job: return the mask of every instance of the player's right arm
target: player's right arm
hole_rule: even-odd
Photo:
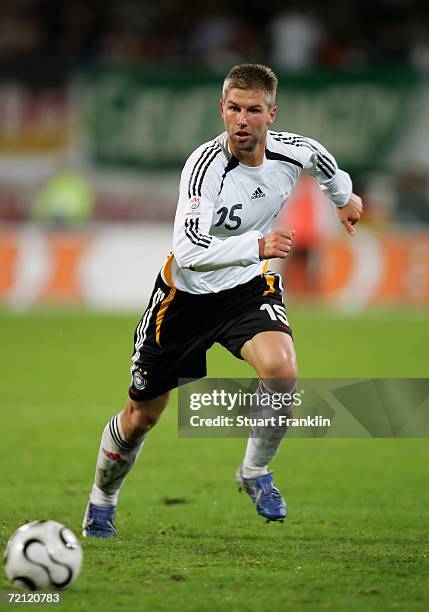
[[[231,266],[247,266],[259,262],[259,240],[263,236],[257,229],[221,240],[210,233],[215,204],[221,186],[225,164],[221,161],[223,156],[219,145],[215,141],[196,150],[187,161],[181,175],[179,199],[174,226],[173,250],[176,262],[180,267],[203,272]]]

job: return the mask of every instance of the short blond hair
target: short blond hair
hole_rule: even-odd
[[[266,102],[270,108],[275,107],[275,102],[278,80],[273,71],[267,66],[260,64],[252,64],[247,63],[234,66],[230,71],[224,81],[222,95],[224,101],[232,88],[261,91],[265,94]]]

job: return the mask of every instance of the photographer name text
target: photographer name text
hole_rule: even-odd
[[[297,418],[278,415],[267,417],[252,417],[240,415],[234,417],[222,415],[217,416],[212,418],[202,417],[198,415],[192,415],[189,420],[189,424],[193,427],[221,427],[225,428],[242,427],[264,427],[268,428],[285,426],[290,427],[298,427],[302,428],[315,427],[331,427],[331,420],[327,418],[319,416],[309,416]]]

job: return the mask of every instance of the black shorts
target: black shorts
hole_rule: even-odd
[[[132,383],[129,389],[130,398],[138,401],[156,397],[178,386],[178,378],[197,379],[206,376],[206,352],[216,341],[228,349],[232,354],[241,359],[240,351],[245,342],[261,331],[280,331],[292,336],[283,303],[280,276],[276,273],[266,273],[234,288],[211,294],[192,294],[169,287],[159,274],[148,305],[135,331],[131,373]]]

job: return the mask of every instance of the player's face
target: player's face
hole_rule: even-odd
[[[266,134],[268,127],[275,120],[276,107],[270,107],[267,103],[264,92],[257,90],[247,90],[232,88],[221,102],[221,113],[228,136],[231,152],[238,157],[263,150],[265,146]]]

